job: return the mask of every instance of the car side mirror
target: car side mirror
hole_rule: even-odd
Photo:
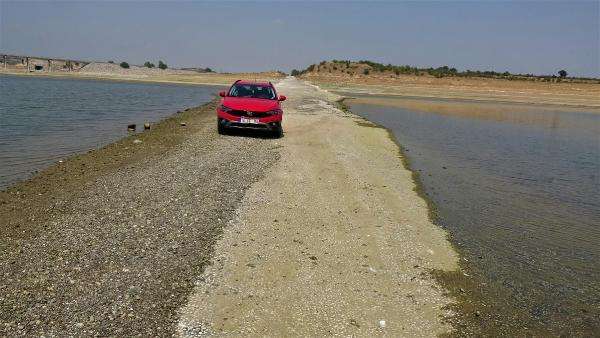
[[[220,93],[219,91],[219,96],[221,97],[225,97],[226,96],[226,92],[225,91],[221,91]]]
[[[286,96],[282,95],[279,96],[279,101],[285,101],[286,100]]]

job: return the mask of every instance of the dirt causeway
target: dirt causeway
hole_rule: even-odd
[[[343,112],[335,107],[336,96],[294,79],[286,79],[279,83],[278,90],[290,98],[286,104],[285,137],[281,142],[280,159],[264,178],[251,187],[217,245],[214,264],[207,269],[183,310],[177,331],[182,338],[213,334],[219,336],[368,336],[379,335],[402,336],[434,336],[451,330],[442,320],[448,313],[443,308],[451,302],[428,273],[431,269],[452,270],[457,268],[457,257],[441,229],[430,222],[426,203],[415,192],[411,173],[403,167],[397,147],[384,129],[374,127],[352,115]]]
[[[397,147],[386,131],[336,108],[337,96],[291,77],[277,84],[279,93],[286,95],[284,124],[285,138],[275,139],[255,132],[218,136],[215,124],[215,102],[173,116],[150,130],[57,164],[30,179],[0,193],[0,337],[94,337],[249,336],[434,336],[452,331],[443,317],[452,315],[446,307],[453,302],[429,271],[456,271],[458,258],[443,230],[429,221],[427,203],[417,194],[411,172],[404,167]]]

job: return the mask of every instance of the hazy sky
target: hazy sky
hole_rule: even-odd
[[[405,64],[424,67],[448,65],[460,69],[509,71],[522,73],[553,74],[564,68],[571,75],[600,77],[600,1],[378,1],[312,1],[308,2],[274,1],[213,2],[153,1],[105,2],[96,1],[58,2],[0,1],[0,52],[93,60],[127,61],[136,64],[160,59],[176,67],[207,66],[220,71],[258,70],[304,68],[309,64],[332,59],[367,59],[384,63]]]

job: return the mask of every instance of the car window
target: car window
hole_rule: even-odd
[[[276,99],[276,95],[272,86],[265,86],[250,84],[235,84],[230,90],[228,96],[235,97],[243,97],[265,99]]]

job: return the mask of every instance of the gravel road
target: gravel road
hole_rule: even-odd
[[[429,274],[430,269],[449,271],[457,268],[457,257],[441,229],[430,223],[426,202],[417,195],[410,171],[404,168],[397,147],[385,130],[335,108],[337,96],[289,77],[277,84],[279,92],[286,95],[283,139],[271,139],[255,133],[221,136],[216,134],[214,109],[217,102],[176,115],[152,129],[88,154],[71,158],[0,194],[0,336],[47,337],[196,337],[210,334],[220,336],[430,336],[446,333],[452,328],[441,318],[449,313],[445,307],[453,301]]]
[[[221,336],[320,337],[324,336],[347,337],[356,336],[429,337],[450,332],[452,327],[442,318],[451,314],[446,307],[454,301],[429,274],[430,270],[453,271],[457,269],[458,257],[447,240],[445,232],[429,220],[427,203],[417,194],[411,172],[404,167],[397,147],[386,130],[336,108],[337,96],[289,77],[278,84],[278,90],[288,96],[284,126],[287,134],[281,141],[280,160],[270,169],[267,177],[257,182],[249,189],[216,247],[214,265],[207,267],[188,303],[182,308],[178,331],[180,337]]]
[[[115,145],[65,161],[37,177],[0,194],[0,337],[33,337],[133,336],[152,337],[171,336],[175,329],[178,308],[184,304],[204,266],[209,262],[214,243],[250,185],[261,178],[278,159],[279,140],[261,137],[255,134],[221,137],[216,133],[214,104],[176,115],[149,132],[128,138]]]

